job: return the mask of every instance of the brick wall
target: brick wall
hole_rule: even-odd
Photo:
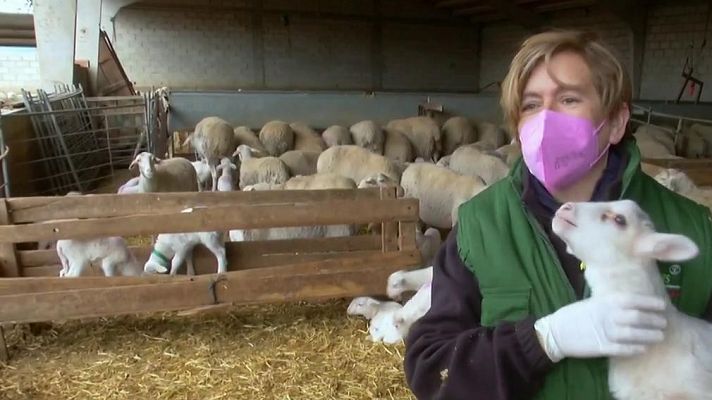
[[[247,88],[290,89],[396,89],[471,90],[477,87],[477,32],[474,26],[450,19],[446,10],[437,10],[427,3],[408,0],[379,0],[380,7],[376,10],[374,1],[270,0],[261,2],[262,12],[239,8],[256,2],[235,3],[224,0],[212,0],[207,8],[186,0],[167,5],[165,1],[154,1],[122,9],[116,17],[114,46],[129,77],[140,86],[169,86],[177,88],[224,89]],[[432,20],[436,24],[424,24],[425,19]],[[376,22],[376,15],[381,15],[381,22]],[[274,10],[291,10],[285,14]]]
[[[32,47],[4,47],[0,46],[0,92],[19,92],[20,89],[32,90],[40,87],[39,65],[38,61],[36,48]]]

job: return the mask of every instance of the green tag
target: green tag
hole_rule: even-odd
[[[674,305],[678,305],[681,293],[682,274],[684,267],[679,264],[664,264],[660,263],[659,267],[664,284],[669,297]]]

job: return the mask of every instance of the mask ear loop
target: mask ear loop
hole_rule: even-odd
[[[610,141],[609,141],[601,152],[596,158],[596,159],[589,164],[589,168],[593,166],[599,162],[603,157],[605,155],[606,155],[610,147]],[[601,123],[594,131],[594,135],[597,136],[600,131],[607,121],[604,119]]]

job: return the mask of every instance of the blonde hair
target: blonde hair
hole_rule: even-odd
[[[552,56],[561,51],[568,50],[581,55],[590,69],[594,86],[600,98],[604,114],[609,116],[624,104],[630,104],[632,93],[631,83],[627,73],[620,62],[613,54],[599,39],[595,33],[567,30],[558,30],[536,34],[525,40],[511,62],[509,71],[502,84],[502,92],[500,102],[502,109],[505,123],[514,137],[518,137],[518,124],[520,119],[522,95],[525,86],[534,68],[543,61],[547,66]]]

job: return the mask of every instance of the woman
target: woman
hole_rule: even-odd
[[[633,355],[662,340],[665,323],[662,299],[631,295],[620,297],[589,297],[580,261],[566,252],[565,244],[551,232],[551,220],[556,209],[566,201],[609,201],[623,198],[637,201],[661,231],[681,233],[693,239],[702,250],[699,256],[681,266],[659,264],[673,301],[681,311],[712,321],[712,227],[709,210],[668,190],[640,171],[640,154],[631,135],[626,133],[632,88],[620,62],[594,35],[569,30],[536,34],[525,41],[514,58],[502,87],[501,105],[506,120],[522,145],[523,158],[506,177],[460,207],[457,224],[435,259],[431,310],[414,325],[406,341],[405,368],[407,382],[418,399],[609,399],[606,357]]]

